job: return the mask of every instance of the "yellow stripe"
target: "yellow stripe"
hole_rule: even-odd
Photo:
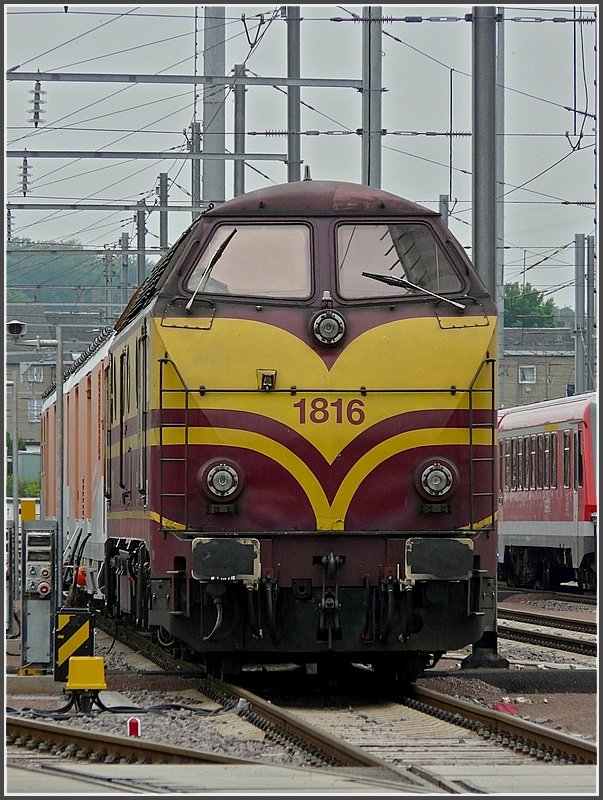
[[[90,638],[90,630],[89,623],[87,620],[79,630],[74,633],[58,650],[58,656],[57,660],[58,666],[62,664],[81,646]]]
[[[67,625],[72,617],[72,615],[66,614],[58,614],[57,621],[57,630],[61,630],[65,625]]]
[[[337,518],[344,516],[355,493],[362,482],[370,472],[390,457],[402,452],[415,448],[451,445],[469,445],[469,433],[467,429],[459,428],[448,428],[446,429],[428,429],[408,431],[397,435],[379,444],[357,461],[345,477],[334,499],[332,508]],[[474,432],[474,443],[487,445],[491,444],[491,436],[488,430],[479,430]]]
[[[198,445],[215,445],[244,448],[262,454],[283,466],[297,481],[307,495],[316,516],[316,525],[319,530],[342,530],[349,505],[356,491],[368,474],[384,461],[397,454],[415,448],[452,445],[469,445],[469,430],[464,428],[426,429],[404,432],[379,444],[357,461],[343,479],[332,505],[328,500],[320,483],[309,467],[297,456],[281,444],[261,434],[253,432],[219,428],[190,428],[188,432],[188,443]],[[163,444],[184,445],[185,432],[181,428],[163,430]],[[486,429],[474,431],[474,443],[488,446],[492,444],[491,432]],[[149,439],[151,445],[157,446],[159,437],[158,430],[152,430]],[[169,527],[185,528],[178,523],[172,522]],[[154,515],[158,522],[160,516]]]
[[[166,517],[160,517],[159,513],[152,511],[131,512],[127,511],[121,512],[109,511],[107,517],[113,521],[126,519],[129,520],[153,520],[164,525],[166,527],[178,530],[185,530],[186,526],[181,523],[171,520]]]

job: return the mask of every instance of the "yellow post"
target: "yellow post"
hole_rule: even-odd
[[[21,521],[35,521],[36,517],[36,500],[29,498],[25,499],[21,498]]]

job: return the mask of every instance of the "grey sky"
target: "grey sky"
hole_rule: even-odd
[[[596,7],[505,5],[505,163],[505,282],[526,279],[561,305],[574,305],[574,236],[595,233],[595,131],[596,23],[572,24],[574,7],[591,20]],[[395,18],[383,25],[383,125],[382,188],[436,209],[441,194],[451,194],[451,230],[467,248],[471,243],[471,139],[467,136],[453,137],[450,162],[450,137],[424,135],[451,129],[465,134],[471,131],[471,24],[465,21],[471,5],[382,5],[384,16]],[[90,73],[202,74],[204,5],[83,5],[55,6],[7,4],[5,11],[5,70]],[[29,124],[33,83],[5,80],[5,148],[11,150],[72,150],[185,151],[184,129],[202,118],[202,86],[198,86],[196,103],[192,86],[57,82],[44,82],[43,125]],[[19,159],[5,159],[5,195],[12,203],[61,201],[154,202],[159,172],[168,172],[170,203],[190,203],[190,166],[182,160],[134,161],[30,158],[31,190],[22,198]],[[301,129],[321,133],[301,136],[302,159],[311,169],[313,179],[361,180],[360,137],[354,133],[361,125],[361,94],[352,89],[303,88]],[[361,78],[361,27],[352,17],[362,13],[362,6],[301,5],[302,77]],[[286,76],[286,22],[275,6],[226,6],[226,72],[244,62],[250,75]],[[125,212],[14,210],[11,235],[39,241],[76,240],[90,248],[117,244],[123,230],[135,237],[134,214]],[[249,87],[246,96],[247,152],[286,153],[286,137],[264,134],[287,129],[286,94],[275,87]],[[283,162],[251,161],[246,169],[246,190],[288,180]],[[190,213],[172,213],[168,237],[171,243],[190,221]],[[149,214],[147,245],[158,246],[159,217]],[[226,101],[226,131],[233,132],[233,101],[230,93]],[[226,168],[227,197],[233,193],[232,162]],[[399,18],[424,17],[420,24]]]

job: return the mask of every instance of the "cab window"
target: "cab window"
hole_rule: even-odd
[[[347,299],[420,296],[423,289],[438,294],[457,293],[463,288],[463,283],[429,226],[418,223],[393,223],[387,224],[365,223],[344,224],[338,225],[336,237],[338,286],[340,295]],[[399,283],[399,279],[412,283],[414,287]],[[369,273],[374,277],[368,277],[362,273]]]
[[[196,295],[203,294],[292,299],[307,299],[311,293],[311,242],[310,229],[302,224],[225,224],[217,227],[187,279],[185,288]]]

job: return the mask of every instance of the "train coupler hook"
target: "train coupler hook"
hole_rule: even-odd
[[[334,638],[341,639],[341,626],[339,613],[341,608],[338,595],[338,578],[339,570],[344,562],[344,558],[340,556],[335,556],[332,552],[322,558],[322,564],[323,578],[321,599],[319,605],[319,616],[318,635],[320,639],[327,639],[329,649],[331,649]]]

